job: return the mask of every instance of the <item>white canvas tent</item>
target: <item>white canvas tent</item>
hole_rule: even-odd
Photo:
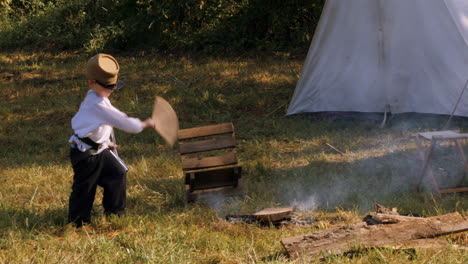
[[[300,79],[297,85],[288,109],[287,115],[306,112],[339,111],[408,113],[409,112],[443,114],[451,114],[468,77],[468,0],[327,0],[307,56]],[[455,113],[459,116],[468,116],[468,90],[463,95]]]

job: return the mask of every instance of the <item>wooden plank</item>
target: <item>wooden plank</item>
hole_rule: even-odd
[[[438,131],[424,132],[418,133],[418,135],[427,140],[432,140],[433,137],[437,137],[437,139],[451,139],[455,137],[458,137],[463,134],[460,134],[454,131],[446,130],[444,131]]]
[[[193,169],[197,169],[213,167],[230,165],[238,163],[237,162],[237,158],[235,154],[234,153],[230,153],[222,156],[211,157],[197,158],[192,158],[182,157],[182,166],[183,170]]]
[[[443,137],[437,136],[433,136],[434,139],[441,140],[451,140],[464,139],[468,139],[468,133],[463,133],[465,134],[460,134],[457,136]]]
[[[284,207],[282,208],[266,208],[253,214],[253,216],[257,219],[261,221],[268,222],[275,222],[288,218],[290,218],[294,210],[294,208],[290,207]]]
[[[186,129],[182,129],[178,131],[178,139],[181,140],[200,137],[209,136],[228,133],[232,133],[234,130],[233,124],[231,123],[225,123],[221,124],[206,126],[192,128]]]
[[[236,164],[232,165],[229,165],[221,167],[210,168],[198,169],[194,170],[190,170],[184,171],[185,179],[185,184],[189,184],[190,175],[196,173],[203,173],[213,171],[221,170],[225,169],[234,168],[239,171],[238,177],[240,178],[241,176],[240,170],[241,172],[241,166],[240,166]]]
[[[434,138],[440,140],[451,140],[464,139],[468,139],[468,133],[459,133],[455,131],[449,131],[438,131],[428,132],[418,133],[418,135],[427,140],[430,140]]]
[[[377,247],[413,240],[431,238],[448,234],[466,231],[468,230],[468,220],[458,213],[450,214],[428,218],[416,218],[411,221],[401,221],[397,223],[373,225],[369,225],[365,222],[304,235],[292,237],[281,240],[281,243],[290,257],[295,258],[301,257],[314,259],[318,259],[325,255],[332,254],[339,254],[351,250],[354,246]]]
[[[232,186],[236,187],[241,174],[241,166],[230,166],[224,168],[204,170],[194,171],[188,172],[184,175],[186,175],[186,183],[188,183],[190,187],[190,191],[209,189],[228,186]],[[190,177],[191,174],[195,177]]]
[[[216,150],[228,148],[234,148],[236,145],[236,141],[233,137],[229,136],[226,137],[206,140],[204,140],[195,142],[185,143],[180,143],[179,146],[179,151],[181,155],[186,154],[202,152],[214,150]]]
[[[188,202],[193,202],[199,199],[204,199],[202,198],[206,195],[219,195],[223,197],[238,197],[243,195],[243,193],[242,189],[234,187],[235,186],[229,186],[214,188],[201,190],[197,190],[190,193],[190,189],[189,185],[185,185],[185,187],[186,193],[185,191],[186,198]]]
[[[442,194],[451,193],[464,192],[468,192],[468,187],[462,187],[460,188],[445,189],[441,189],[440,192]]]

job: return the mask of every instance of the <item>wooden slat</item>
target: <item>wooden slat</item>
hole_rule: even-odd
[[[229,137],[225,137],[213,139],[187,143],[180,143],[179,146],[179,151],[181,155],[186,154],[201,152],[229,148],[234,148],[236,145],[236,141],[233,137],[227,136]]]
[[[237,197],[242,196],[242,190],[233,186],[228,186],[213,188],[209,189],[197,190],[190,192],[190,187],[189,185],[185,185],[186,194],[186,198],[188,202],[193,202],[199,198],[200,196],[208,194],[216,195],[224,197]]]
[[[190,187],[190,191],[201,190],[222,187],[228,186],[232,186],[236,187],[241,174],[241,166],[231,166],[229,167],[214,169],[200,170],[195,172],[186,172],[186,181]],[[192,173],[194,175],[193,179],[189,178]]]
[[[229,153],[229,154],[222,156],[211,157],[199,158],[190,158],[182,157],[182,167],[184,170],[191,169],[198,169],[212,167],[229,165],[238,163],[237,162],[237,158],[235,154],[233,153]]]
[[[441,194],[450,193],[464,192],[468,192],[468,187],[461,187],[459,188],[445,189],[441,189],[440,192]]]
[[[205,173],[209,173],[210,175],[213,171],[214,172],[222,170],[229,170],[233,169],[234,172],[238,173],[237,177],[241,178],[241,171],[242,167],[235,164],[233,165],[228,165],[223,167],[207,168],[203,169],[191,170],[184,171],[185,181],[184,179],[185,184],[190,184],[190,178],[191,174],[196,175],[197,175],[200,173],[204,174]]]
[[[225,123],[221,124],[213,125],[208,126],[198,127],[186,129],[182,129],[178,131],[178,139],[181,140],[200,137],[216,135],[221,134],[230,133],[234,131],[234,128],[232,123]]]

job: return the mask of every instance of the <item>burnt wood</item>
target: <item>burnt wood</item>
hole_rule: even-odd
[[[234,153],[230,153],[222,156],[211,157],[197,158],[192,158],[182,157],[182,168],[183,170],[194,169],[198,169],[223,166],[235,164],[237,163],[237,158],[235,154]]]
[[[208,151],[217,150],[228,148],[234,148],[236,145],[236,141],[233,137],[229,136],[225,136],[227,137],[224,137],[213,139],[199,141],[195,142],[185,143],[180,143],[179,146],[179,151],[181,155]]]
[[[178,139],[181,140],[200,137],[209,136],[222,134],[231,133],[235,130],[232,123],[224,123],[222,124],[212,125],[208,126],[198,127],[186,129],[182,129],[178,131]]]

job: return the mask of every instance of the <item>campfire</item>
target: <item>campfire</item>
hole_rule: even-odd
[[[310,218],[305,218],[292,207],[283,207],[281,208],[266,208],[252,214],[240,215],[228,215],[224,218],[229,222],[234,224],[241,223],[257,223],[261,225],[273,225],[277,226],[288,225],[309,225],[314,221]]]
[[[366,215],[360,223],[338,227],[309,234],[282,239],[281,243],[291,259],[301,258],[318,260],[328,255],[339,254],[350,252],[358,246],[364,248],[387,248],[399,250],[423,250],[440,251],[449,248],[468,250],[467,245],[456,245],[441,237],[447,235],[468,231],[468,219],[459,213],[454,213],[431,217],[420,217],[416,215],[399,215],[397,208],[390,209],[375,203],[375,211]],[[279,227],[286,225],[300,225],[305,226],[313,224],[314,220],[310,216],[306,217],[293,207],[282,207],[280,208],[266,208],[251,214],[237,215],[226,215],[225,220],[233,224],[256,224],[268,226],[273,225]]]

